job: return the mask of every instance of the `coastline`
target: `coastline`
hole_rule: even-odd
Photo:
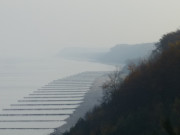
[[[66,124],[65,124],[62,126],[55,129],[53,133],[49,134],[52,135],[62,135],[65,131],[69,131],[71,127],[72,127],[76,124],[79,119],[80,118],[84,118],[85,114],[89,111],[90,111],[96,106],[100,105],[103,95],[103,91],[101,86],[102,86],[105,81],[106,81],[108,77],[107,76],[108,73],[107,73],[102,76],[95,79],[91,86],[89,91],[86,94],[84,98],[84,102],[78,107],[74,113],[70,115],[70,117],[66,119]]]

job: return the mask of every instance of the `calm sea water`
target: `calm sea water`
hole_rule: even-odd
[[[52,81],[76,74],[87,71],[110,71],[114,70],[114,67],[112,66],[96,63],[91,62],[77,61],[67,60],[56,58],[51,59],[32,60],[20,61],[0,61],[0,113],[4,115],[4,113],[3,109],[8,108],[10,108],[10,105],[17,102],[18,100],[22,99],[29,94],[47,84]],[[35,131],[31,129],[6,129],[3,127],[10,127],[16,125],[16,122],[3,122],[3,119],[7,120],[10,117],[6,116],[2,116],[4,117],[0,117],[0,134],[7,135],[46,135],[53,131],[53,129],[43,129],[45,130],[40,129]],[[47,127],[54,127],[53,124],[55,124],[47,120]],[[73,110],[67,110],[62,113],[71,113],[75,110],[71,109]],[[27,123],[24,121],[21,121],[21,123],[25,128]],[[21,120],[21,116],[16,116],[14,119],[19,120]],[[62,122],[56,121],[59,126],[65,124]],[[52,115],[52,119],[50,116],[50,120],[57,120]],[[66,119],[64,118],[68,116],[62,116],[62,119]],[[51,113],[52,110],[47,111]],[[9,120],[13,120],[12,118]]]

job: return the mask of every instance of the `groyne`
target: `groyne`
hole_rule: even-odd
[[[3,109],[0,115],[0,134],[17,135],[22,135],[26,134],[43,135],[46,133],[48,134],[54,131],[55,128],[56,133],[60,133],[65,131],[75,124],[79,117],[83,117],[84,114],[95,105],[99,103],[98,99],[99,100],[102,95],[100,84],[102,83],[98,78],[104,76],[102,75],[107,74],[107,72],[84,72],[79,74],[71,76],[61,79],[55,80],[35,91],[26,96],[25,95],[23,99],[19,99],[16,103],[11,104],[9,107]],[[47,130],[47,132],[44,131]]]

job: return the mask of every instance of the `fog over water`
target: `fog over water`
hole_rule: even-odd
[[[23,127],[31,128],[35,124],[31,125],[32,122],[23,118],[24,117],[18,114],[38,114],[36,119],[34,115],[30,120],[34,121],[38,128],[42,127],[53,128],[58,127],[62,125],[64,121],[61,122],[55,121],[61,119],[63,120],[68,117],[69,114],[72,114],[75,109],[70,108],[76,108],[78,104],[82,102],[83,100],[82,96],[85,94],[86,86],[81,86],[82,88],[75,89],[73,87],[62,85],[63,91],[59,92],[56,88],[54,91],[52,86],[47,87],[47,90],[43,87],[54,80],[55,80],[70,76],[79,73],[87,71],[110,71],[114,69],[114,67],[97,63],[87,62],[78,61],[66,60],[59,58],[48,58],[50,59],[33,60],[10,62],[12,61],[6,62],[1,61],[0,72],[0,127],[0,134],[17,135],[31,134],[38,135],[44,135],[53,131],[53,129],[36,130],[24,129],[1,129],[9,127],[16,128],[25,128]],[[51,104],[53,105],[35,106],[23,105],[22,107],[16,104]],[[75,97],[66,94],[68,89],[73,89],[68,91],[72,93],[75,91]],[[59,116],[53,115],[59,113],[66,114],[68,115]],[[64,110],[60,110],[56,108],[63,107],[70,109]],[[42,116],[41,115],[45,113],[46,114],[54,114],[51,116]],[[58,103],[65,104],[58,107]],[[33,96],[39,98],[28,98]],[[54,97],[58,95],[59,99]],[[11,109],[15,109],[15,111],[11,111]],[[24,109],[22,111],[16,109]],[[40,115],[41,113],[40,118],[38,118],[39,113]],[[36,120],[41,119],[41,122]],[[40,110],[42,109],[46,108],[46,110]],[[37,90],[41,88],[43,90]],[[49,98],[43,98],[47,96]],[[2,110],[6,108],[8,110]],[[80,90],[84,90],[81,92]]]
[[[23,96],[30,93],[30,92],[35,90],[52,81],[58,79],[82,72],[87,71],[101,71],[106,70],[106,71],[115,69],[113,68],[115,67],[96,63],[75,61],[61,59],[57,58],[53,59],[33,60],[14,62],[11,63],[1,62],[0,71],[0,90],[1,94],[0,103],[0,108],[2,108],[2,106],[6,106],[7,104],[12,103]]]
[[[129,0],[70,0],[1,0],[0,3],[0,113],[3,113],[2,109],[8,107],[29,94],[54,80],[82,72],[87,71],[105,71],[114,70],[113,66],[90,62],[66,60],[56,57],[55,57],[64,47],[70,47],[99,48],[99,50],[106,48],[110,48],[117,44],[153,43],[158,41],[162,35],[180,28],[179,21],[180,23],[180,8],[179,10],[180,0],[150,0],[152,1],[138,0],[135,1]],[[35,134],[31,132],[18,131],[15,133],[8,130],[0,130],[0,134],[15,135],[28,135]],[[47,131],[35,131],[39,135],[45,135]],[[4,126],[0,118],[0,128]],[[3,118],[8,118],[8,116],[1,116]],[[22,119],[18,115],[17,118]],[[21,121],[23,125],[27,125]],[[53,116],[51,120],[55,119]],[[63,119],[67,116],[61,118]]]

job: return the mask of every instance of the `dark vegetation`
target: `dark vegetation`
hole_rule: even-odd
[[[111,86],[112,83],[106,85],[105,89],[109,95],[107,96],[99,107],[95,107],[93,111],[88,113],[84,119],[81,118],[74,127],[71,128],[69,132],[64,133],[64,135],[180,135],[180,31],[178,31],[164,35],[160,40],[158,44],[156,44],[156,48],[153,52],[152,56],[148,59],[142,61],[138,64],[129,66],[130,73],[119,86],[115,83],[116,86],[114,90]]]

